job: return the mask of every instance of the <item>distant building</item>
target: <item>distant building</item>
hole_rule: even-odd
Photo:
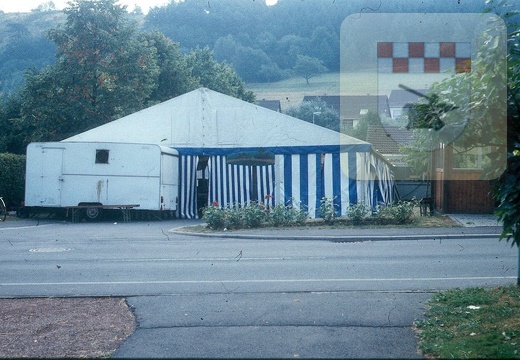
[[[267,100],[263,99],[261,100],[257,100],[256,103],[258,105],[271,110],[278,112],[282,112],[280,100]]]
[[[394,171],[399,179],[408,177],[408,165],[403,160],[404,155],[400,152],[400,145],[410,145],[413,141],[413,131],[405,128],[393,126],[384,126],[380,124],[375,125],[369,125],[367,131],[367,136],[366,141],[372,144],[374,150],[380,154],[394,166]]]
[[[395,89],[397,90],[392,90],[388,99],[391,118],[394,119],[401,117],[403,114],[403,110],[406,104],[413,103],[417,103],[420,98],[420,96],[416,94],[410,92],[403,89]],[[426,95],[427,89],[419,89],[418,92]]]
[[[390,109],[387,95],[376,95],[337,96],[305,96],[303,101],[322,101],[330,108],[337,110],[340,115],[340,128],[342,132],[344,132],[356,126],[363,115],[366,115],[369,111],[373,111],[382,116],[390,117]]]

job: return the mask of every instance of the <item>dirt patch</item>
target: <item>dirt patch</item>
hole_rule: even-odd
[[[10,357],[49,358],[81,357],[86,358],[97,358],[110,356],[126,338],[134,332],[136,324],[134,315],[123,298],[28,298],[26,299],[0,299],[0,358]]]

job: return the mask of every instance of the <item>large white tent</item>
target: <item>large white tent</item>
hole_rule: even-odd
[[[392,175],[388,164],[372,150],[369,143],[312,124],[205,88],[201,88],[64,140],[68,142],[115,142],[153,144],[174,148],[181,154],[180,169],[179,217],[197,217],[197,178],[208,178],[208,204],[217,203],[221,206],[244,204],[253,200],[265,202],[271,205],[283,203],[306,207],[311,217],[315,217],[322,197],[333,199],[343,216],[350,204],[362,202],[368,205],[374,205],[375,201],[390,202],[392,195]],[[264,164],[231,161],[232,157],[243,156],[272,155],[271,159]],[[208,168],[198,169],[199,160],[207,159]]]

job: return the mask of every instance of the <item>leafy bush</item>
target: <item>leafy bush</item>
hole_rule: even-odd
[[[326,222],[324,223],[330,224],[334,223],[337,218],[338,214],[337,206],[334,202],[335,198],[331,199],[325,197],[321,199],[320,204],[320,208],[318,209],[318,213],[320,216]]]
[[[495,212],[499,220],[503,222],[503,230],[500,236],[500,240],[505,238],[508,242],[511,241],[512,245],[516,245],[520,247],[520,141],[514,144],[518,148],[508,155],[508,167],[500,177],[494,191],[494,197],[498,204]]]
[[[23,155],[19,155],[4,153],[0,154],[0,196],[3,197],[8,209],[18,208],[24,199],[25,189],[25,171],[26,157]]]
[[[415,199],[410,201],[400,201],[394,204],[383,206],[378,207],[378,211],[376,216],[378,220],[383,223],[387,223],[389,222],[401,224],[407,223],[411,221],[413,217],[414,213],[414,208],[419,204]]]
[[[271,208],[267,207],[262,203],[252,202],[244,206],[237,205],[221,208],[216,202],[203,210],[203,218],[207,223],[209,228],[216,230],[250,228],[256,228],[268,225],[275,227],[304,225],[308,219],[308,213],[303,207],[296,204],[278,204]],[[333,199],[322,198],[319,213],[327,224],[331,224],[339,220],[357,225],[364,224],[402,224],[410,222],[414,215],[414,209],[418,204],[417,200],[407,201],[401,201],[397,203],[378,207],[376,215],[372,215],[372,209],[363,203],[351,204],[347,210],[347,220],[340,218]]]
[[[234,206],[236,207],[229,207],[225,209],[224,210],[224,228],[229,230],[234,229],[240,229],[246,227],[244,226],[243,209],[238,206]]]
[[[226,222],[225,218],[226,214],[225,210],[219,207],[218,203],[213,203],[212,205],[204,208],[203,213],[202,219],[207,223],[209,228],[217,230],[225,228]]]
[[[261,203],[256,202],[252,202],[243,207],[242,214],[245,226],[250,228],[254,228],[262,226],[267,220],[267,214],[265,206]]]
[[[265,224],[267,220],[266,208],[262,203],[252,202],[244,206],[237,205],[221,208],[216,201],[212,205],[203,209],[203,220],[207,222],[209,228],[218,230],[221,229],[228,229],[253,228],[259,227]]]
[[[308,214],[303,207],[296,207],[293,205],[289,205],[279,204],[269,210],[268,221],[271,225],[276,227],[281,226],[288,226],[301,225],[305,223],[308,218]]]
[[[350,205],[347,210],[347,217],[352,220],[354,224],[358,224],[362,222],[367,216],[371,211],[370,207],[366,205],[362,202],[355,204],[350,204]]]
[[[296,206],[291,206],[287,208],[288,214],[289,222],[287,225],[291,226],[294,225],[302,225],[305,223],[308,218],[308,213],[304,208],[303,206],[295,207]]]
[[[269,222],[272,226],[276,227],[285,225],[288,221],[287,213],[286,208],[284,204],[279,204],[275,206],[269,211],[268,220]]]

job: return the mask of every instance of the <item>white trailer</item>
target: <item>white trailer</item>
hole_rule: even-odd
[[[179,191],[179,178],[178,174],[179,156],[177,151],[170,148],[148,144],[94,142],[47,142],[29,144],[27,152],[25,200],[25,211],[30,212],[46,209],[66,209],[74,215],[81,214],[92,220],[98,217],[102,210],[119,208],[123,210],[125,220],[129,220],[127,209],[163,211],[170,214],[176,211]]]

